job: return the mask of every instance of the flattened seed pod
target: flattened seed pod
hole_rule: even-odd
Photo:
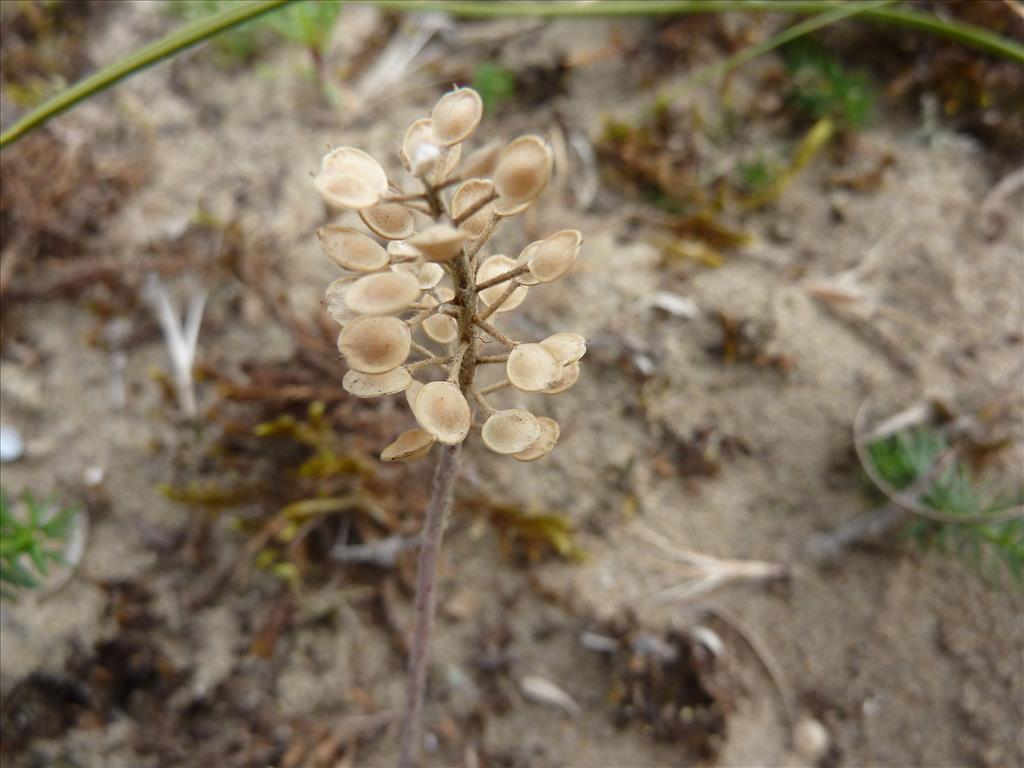
[[[494,140],[472,152],[467,157],[461,169],[463,177],[469,178],[484,177],[492,175],[502,148],[500,141]]]
[[[436,441],[434,437],[424,430],[418,429],[413,429],[402,433],[396,440],[385,448],[381,454],[381,461],[403,461],[419,459],[426,455]]]
[[[423,330],[429,338],[440,343],[450,343],[459,337],[458,322],[448,314],[438,313],[423,321]],[[454,291],[446,287],[437,288],[437,293],[443,301],[448,301],[454,298]],[[437,302],[432,296],[426,295],[423,302],[429,307],[436,306]]]
[[[410,245],[414,247],[429,261],[441,263],[449,261],[459,253],[463,244],[469,237],[469,233],[454,228],[446,224],[438,224],[430,227],[406,241]]]
[[[563,365],[575,362],[581,359],[586,354],[586,340],[579,334],[572,332],[560,332],[546,338],[539,343],[552,351]]]
[[[559,278],[571,267],[579,252],[582,242],[582,234],[576,230],[563,230],[552,235],[537,244],[533,250],[527,255],[526,263],[532,276],[540,282],[550,282]]]
[[[434,174],[434,183],[439,184],[448,178],[458,165],[462,154],[462,149],[461,145],[454,145],[442,151]]]
[[[342,327],[359,316],[349,308],[345,302],[345,296],[353,283],[357,280],[357,276],[348,275],[332,282],[325,291],[325,309],[328,315]]]
[[[315,185],[327,202],[338,207],[360,209],[369,207],[377,203],[381,195],[386,193],[388,189],[387,177],[381,166],[368,154],[352,147],[340,147],[333,150],[323,157],[320,170],[315,180]]]
[[[580,375],[581,367],[578,361],[563,367],[562,372],[558,379],[548,387],[541,391],[545,394],[554,395],[559,394],[571,388],[577,381]]]
[[[432,169],[440,157],[440,150],[434,139],[430,119],[420,119],[411,124],[405,133],[399,155],[402,162],[406,169],[419,176]]]
[[[458,218],[478,204],[492,195],[494,188],[493,183],[486,179],[470,179],[459,186],[453,196],[451,203],[451,214],[453,218]],[[494,205],[490,202],[460,224],[459,228],[466,231],[473,237],[479,237],[488,226],[494,211]]]
[[[410,385],[404,392],[408,405],[415,415],[415,404],[416,398],[423,387],[423,383],[415,379],[413,379]]]
[[[477,275],[477,283],[479,284],[495,278],[515,268],[516,264],[515,260],[503,255],[497,254],[487,258],[479,267]],[[515,285],[515,280],[510,280],[485,289],[479,292],[480,299],[490,307],[500,299],[510,285]],[[513,310],[519,306],[526,297],[528,289],[520,285],[501,305],[496,311],[505,312]]]
[[[375,272],[386,267],[389,261],[389,256],[383,247],[367,235],[350,227],[330,225],[317,230],[318,240],[325,255],[341,268],[359,272]]]
[[[379,374],[389,372],[406,361],[411,349],[411,333],[409,327],[399,319],[391,317],[370,317],[362,316],[346,325],[339,336],[338,343],[339,350],[344,356],[350,368],[365,373]]]
[[[437,286],[444,276],[444,269],[438,264],[430,262],[419,264],[415,262],[405,262],[391,265],[391,271],[400,272],[411,274],[418,280],[419,286],[422,290],[428,290]]]
[[[486,446],[493,451],[500,454],[514,454],[524,450],[534,443],[541,435],[542,429],[538,419],[528,411],[520,409],[509,409],[495,412],[487,420],[482,429],[482,439]]]
[[[464,440],[471,426],[471,413],[468,404],[458,386],[446,381],[426,383],[415,397],[414,415],[422,428],[431,434],[440,442],[447,445],[454,445]]]
[[[516,266],[527,266],[539,246],[544,241],[534,241],[523,248],[516,260]],[[535,286],[542,282],[537,279],[528,271],[516,277],[517,282],[522,285],[529,286]]]
[[[472,88],[460,88],[443,95],[436,104],[431,114],[432,132],[437,143],[443,146],[450,146],[460,143],[470,136],[479,124],[483,113],[483,104],[480,95]]]
[[[553,160],[550,148],[537,136],[523,136],[513,141],[504,149],[499,157],[493,176],[495,187],[504,202],[510,205],[531,201],[542,192],[550,176]]]
[[[343,388],[349,393],[361,398],[370,398],[396,394],[405,390],[411,385],[412,377],[405,368],[399,367],[382,374],[368,374],[353,370],[348,370],[343,379]]]
[[[381,202],[373,206],[359,211],[359,216],[369,229],[379,236],[392,241],[403,240],[413,235],[415,231],[415,223],[412,211],[401,203],[393,202]]]
[[[512,350],[506,363],[506,373],[511,384],[516,388],[526,392],[539,392],[544,391],[560,380],[562,373],[562,365],[551,351],[540,344],[519,344]]]
[[[541,434],[533,443],[523,450],[512,454],[515,459],[524,462],[534,461],[547,455],[557,443],[560,435],[560,428],[556,421],[550,418],[541,416],[536,418],[541,428]]]
[[[350,310],[362,315],[388,315],[395,314],[405,309],[419,298],[421,291],[417,277],[407,273],[391,271],[367,275],[358,279],[348,290],[344,300]]]

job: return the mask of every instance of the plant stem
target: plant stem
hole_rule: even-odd
[[[438,562],[445,525],[453,493],[454,481],[457,471],[459,445],[443,447],[435,474],[431,498],[426,511],[419,554],[415,604],[415,623],[409,658],[407,692],[400,739],[400,768],[413,768],[417,758],[419,742],[419,729],[425,694],[430,640],[435,610]]]

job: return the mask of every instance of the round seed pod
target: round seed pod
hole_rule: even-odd
[[[462,175],[467,178],[490,176],[495,168],[502,149],[500,141],[494,140],[470,153],[463,164],[462,169]]]
[[[325,291],[325,309],[328,315],[342,327],[359,316],[346,305],[345,297],[349,288],[359,278],[350,275],[338,279],[332,282]]]
[[[551,282],[562,276],[570,267],[578,255],[582,242],[582,234],[576,230],[563,230],[552,235],[537,244],[535,248],[527,255],[526,263],[532,276],[540,282]]]
[[[409,387],[412,381],[411,375],[404,367],[399,367],[385,373],[379,374],[369,374],[353,370],[348,370],[343,378],[343,388],[349,393],[361,398],[370,398],[396,394],[405,390]]]
[[[426,383],[415,397],[414,415],[422,428],[432,435],[440,442],[447,445],[454,445],[464,440],[469,431],[472,422],[469,406],[457,385],[449,381]]]
[[[544,394],[554,395],[562,393],[572,387],[577,381],[579,377],[581,368],[579,362],[575,362],[563,367],[562,372],[558,379],[549,386],[543,390]]]
[[[500,454],[514,454],[524,450],[535,442],[542,435],[542,428],[537,418],[528,411],[520,409],[509,409],[495,412],[487,420],[482,429],[482,439],[486,446],[493,451]]]
[[[429,338],[440,343],[449,343],[458,338],[459,333],[457,320],[447,314],[437,313],[423,321],[423,330]],[[448,301],[454,298],[454,291],[446,287],[437,288],[437,293],[443,301]],[[437,302],[432,296],[426,295],[423,302],[429,307],[437,306]]]
[[[388,191],[388,181],[383,168],[367,153],[351,147],[338,147],[323,157],[320,171],[317,176],[315,182],[318,189],[327,202],[338,207],[360,209],[372,206],[378,201],[379,197]]]
[[[477,284],[483,283],[503,274],[516,267],[516,261],[504,255],[497,254],[489,257],[481,263],[477,275]],[[484,303],[490,306],[499,300],[510,285],[516,285],[513,279],[482,290],[478,295]],[[518,286],[496,311],[505,312],[513,310],[521,304],[526,296],[528,289],[522,286]]]
[[[506,373],[511,384],[516,388],[526,392],[541,392],[558,382],[562,374],[562,366],[552,351],[539,344],[519,344],[511,352],[506,364]]]
[[[371,207],[359,210],[359,216],[369,229],[379,236],[391,241],[403,240],[413,235],[415,231],[415,223],[412,211],[403,204],[395,202],[381,202]]]
[[[460,143],[470,136],[479,124],[483,113],[483,104],[480,95],[472,88],[459,88],[444,95],[436,104],[431,114],[432,132],[435,139],[441,146],[450,146]]]
[[[560,435],[560,428],[556,421],[549,417],[536,417],[541,427],[541,435],[524,450],[514,453],[513,457],[518,460],[524,462],[534,461],[547,455],[557,443]]]
[[[539,246],[544,241],[534,241],[523,248],[516,260],[516,266],[522,266],[527,265]],[[516,281],[522,285],[531,286],[540,284],[540,281],[535,278],[529,271],[517,276]]]
[[[391,265],[391,271],[411,274],[417,279],[419,286],[422,290],[428,290],[437,286],[444,276],[444,269],[438,264],[430,262],[419,264],[415,262],[404,262]]]
[[[391,271],[367,275],[354,282],[345,295],[345,302],[350,310],[362,315],[391,315],[405,309],[419,298],[421,291],[417,277],[407,273]]]
[[[552,169],[553,159],[551,149],[537,136],[523,136],[513,141],[504,149],[499,157],[493,176],[495,187],[503,201],[511,205],[531,201],[542,192],[549,178]]]
[[[405,133],[399,155],[404,167],[416,175],[422,175],[433,168],[440,156],[440,150],[433,137],[431,119],[421,119],[412,123]]]
[[[403,461],[419,459],[426,455],[436,441],[434,437],[422,429],[413,429],[402,433],[397,439],[383,450],[380,457],[382,461]]]
[[[454,228],[446,224],[440,224],[432,226],[410,238],[406,242],[416,248],[428,261],[442,263],[449,261],[459,253],[463,244],[469,237],[469,233]]]
[[[406,361],[411,349],[411,333],[409,327],[399,319],[391,317],[370,317],[364,316],[356,319],[344,327],[338,339],[338,349],[346,359],[350,368],[365,373],[379,374],[389,372]]]
[[[325,255],[341,268],[359,272],[374,272],[384,268],[388,264],[389,258],[385,249],[369,236],[349,227],[330,225],[318,229],[317,234],[320,245]]]
[[[582,358],[586,352],[586,340],[579,334],[572,332],[561,332],[548,337],[539,343],[552,351],[563,365],[575,362]]]
[[[486,179],[471,179],[458,186],[451,200],[451,214],[453,218],[458,218],[465,212],[469,210],[491,195],[494,190],[493,182]],[[479,237],[489,225],[495,206],[491,203],[486,205],[460,224],[459,228],[466,231],[473,237]]]

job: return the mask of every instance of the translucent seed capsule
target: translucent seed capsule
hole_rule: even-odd
[[[557,443],[560,435],[560,428],[556,421],[550,418],[542,416],[537,418],[541,428],[541,434],[533,443],[523,450],[512,454],[515,459],[525,462],[537,460],[547,455]]]
[[[471,135],[481,120],[483,112],[483,104],[480,95],[472,88],[459,88],[442,96],[435,106],[431,114],[432,131],[435,139],[441,146],[450,146],[463,141]]]
[[[586,354],[586,340],[579,334],[572,332],[560,332],[541,340],[540,344],[552,351],[563,365],[575,362],[581,359]]]
[[[420,119],[411,124],[405,133],[399,155],[402,162],[406,169],[419,176],[433,169],[440,157],[440,150],[433,136],[431,120],[427,119]]]
[[[542,192],[550,176],[553,162],[551,150],[542,140],[535,136],[523,136],[513,141],[504,149],[499,157],[493,176],[495,187],[502,199],[509,204],[525,203],[532,200]]]
[[[421,427],[443,444],[454,445],[465,439],[471,426],[471,413],[468,404],[458,386],[450,382],[431,382],[424,385],[415,398],[414,414]]]
[[[510,354],[506,364],[506,373],[511,384],[516,388],[526,392],[541,392],[558,382],[562,374],[562,365],[553,352],[540,344],[520,344],[515,347]]]
[[[405,368],[399,367],[385,373],[379,374],[369,374],[350,369],[343,378],[343,388],[349,393],[361,398],[370,398],[396,394],[405,390],[411,385],[412,377]]]
[[[325,291],[325,309],[328,315],[342,327],[359,316],[349,308],[344,300],[348,290],[358,277],[350,275],[338,279],[332,282]]]
[[[345,303],[351,311],[363,315],[388,315],[395,314],[407,308],[420,297],[421,291],[417,277],[404,272],[383,272],[364,276],[355,281],[345,294]]]
[[[516,267],[516,261],[504,255],[497,254],[487,258],[480,266],[477,275],[477,285],[497,277]],[[479,291],[479,298],[490,307],[497,302],[510,286],[515,285],[515,280],[510,280]],[[508,312],[518,307],[526,297],[528,289],[522,286],[518,286],[496,311],[501,312]]]
[[[349,147],[339,147],[325,155],[321,163],[321,169],[315,179],[315,186],[328,203],[337,207],[357,209],[367,208],[375,205],[388,189],[387,177],[380,165],[371,157],[360,150]]]
[[[470,179],[459,186],[452,197],[451,206],[452,217],[456,219],[493,194],[494,188],[493,184],[490,180],[482,179]],[[473,237],[479,237],[488,226],[494,211],[494,205],[491,203],[484,206],[478,211],[461,223],[459,227],[467,232]]]
[[[346,325],[339,336],[338,343],[339,350],[344,356],[350,368],[365,373],[387,373],[405,362],[411,350],[411,333],[409,327],[399,319],[391,317],[372,317],[362,316]]]
[[[381,461],[405,461],[419,459],[426,455],[436,441],[434,437],[424,430],[418,429],[413,429],[402,433],[396,440],[385,448],[381,454]]]
[[[529,268],[530,274],[537,280],[541,282],[551,282],[562,276],[571,266],[579,253],[582,242],[582,234],[576,230],[563,230],[552,235],[536,244],[527,255],[525,262]]]
[[[482,430],[482,439],[486,446],[493,451],[500,454],[513,454],[524,450],[534,443],[541,435],[542,429],[538,419],[528,411],[520,409],[509,409],[495,412],[486,421]]]
[[[422,290],[428,290],[437,286],[444,277],[444,269],[438,264],[430,262],[419,264],[415,262],[404,262],[391,265],[391,270],[397,272],[404,272],[412,275],[417,279],[419,286]]]
[[[437,313],[423,321],[423,329],[426,335],[433,340],[440,343],[449,343],[457,339],[459,334],[457,321],[452,317],[443,313]],[[446,287],[437,288],[437,294],[444,301],[448,301],[454,298],[454,291]],[[436,306],[437,302],[432,296],[426,295],[423,303],[428,307]]]
[[[389,263],[389,256],[383,247],[366,234],[347,226],[324,226],[317,230],[318,239],[323,252],[336,264],[344,269],[360,272],[374,272],[384,268]]]
[[[411,237],[415,231],[415,223],[412,211],[403,204],[395,202],[382,202],[359,211],[359,216],[369,229],[379,236],[392,241],[399,241]]]
[[[415,415],[415,404],[416,398],[423,387],[423,383],[414,379],[404,393],[408,404]]]
[[[406,241],[410,245],[414,247],[429,261],[441,263],[449,261],[459,253],[463,244],[469,237],[469,233],[454,228],[446,224],[438,224],[430,227]]]
[[[554,395],[562,393],[572,387],[577,381],[580,375],[581,367],[579,363],[575,362],[563,367],[562,372],[556,381],[549,386],[542,390],[544,394]]]

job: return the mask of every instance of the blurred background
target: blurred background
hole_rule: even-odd
[[[417,542],[433,461],[382,465],[376,456],[412,419],[402,397],[358,401],[343,390],[335,327],[323,310],[322,291],[339,273],[318,249],[315,230],[332,219],[311,180],[328,145],[361,147],[401,178],[397,151],[406,128],[456,83],[480,91],[486,114],[472,145],[537,132],[552,144],[556,171],[543,198],[496,236],[493,250],[510,254],[558,229],[579,228],[586,239],[575,270],[555,286],[536,287],[506,327],[524,338],[577,329],[589,342],[578,386],[544,406],[563,428],[559,447],[541,462],[520,465],[469,439],[444,554],[423,763],[441,766],[869,765],[1002,766],[1024,764],[1024,524],[1021,517],[1024,451],[1024,10],[1016,0],[849,3],[685,3],[548,3],[543,11],[521,3],[289,3],[180,52],[24,133],[17,122],[69,86],[154,41],[246,3],[7,0],[0,5],[3,146],[0,152],[0,588],[0,752],[4,766],[386,766],[394,764]]]

